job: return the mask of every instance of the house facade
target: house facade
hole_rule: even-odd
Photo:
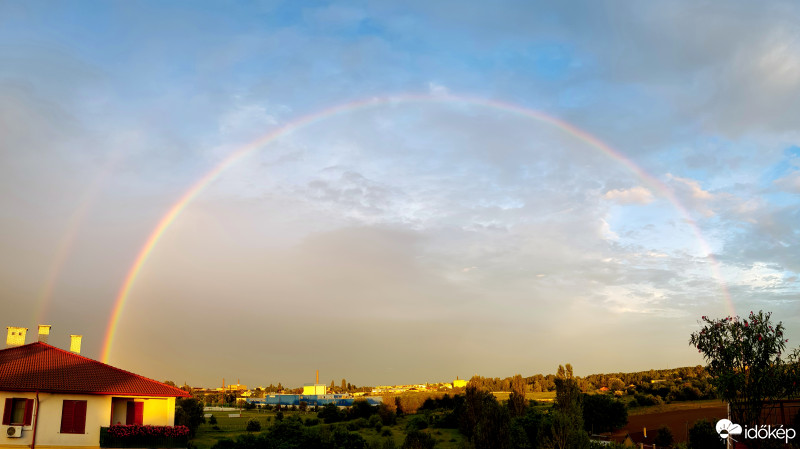
[[[40,342],[0,350],[0,402],[2,421],[0,428],[0,448],[41,448],[96,448],[100,446],[100,428],[116,424],[132,424],[166,426],[174,425],[175,398],[191,396],[182,390]]]

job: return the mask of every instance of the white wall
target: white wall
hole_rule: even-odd
[[[99,448],[99,441],[100,427],[108,427],[112,422],[111,396],[87,395],[75,395],[40,393],[38,410],[34,410],[34,422],[37,422],[36,439],[36,449],[46,449],[56,447],[87,448]],[[76,400],[86,400],[87,404],[85,434],[61,434],[60,430],[63,399]],[[144,412],[144,424],[157,425],[174,425],[174,416],[175,398],[143,398],[137,397],[132,399],[145,401]],[[4,433],[0,435],[0,449],[16,449],[29,448],[32,441],[33,425],[23,427],[22,438],[6,438]],[[4,407],[6,398],[18,398],[35,399],[35,393],[0,392],[0,408]]]
[[[110,396],[78,395],[68,395],[40,393],[38,410],[34,410],[33,420],[36,424],[36,448],[46,449],[48,446],[99,447],[100,426],[108,426],[110,415]],[[62,408],[64,399],[73,400],[86,400],[87,404],[85,434],[60,434]],[[33,433],[33,425],[23,427],[23,433],[21,438],[6,438],[3,434],[0,440],[0,447],[10,447],[31,446]],[[7,397],[35,399],[35,393],[24,393],[0,392],[0,404],[4,404]]]

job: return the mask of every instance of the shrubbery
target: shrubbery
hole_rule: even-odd
[[[261,424],[258,419],[254,418],[250,418],[247,423],[246,426],[246,431],[251,432],[257,432],[261,430]]]

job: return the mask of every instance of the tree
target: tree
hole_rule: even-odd
[[[396,424],[396,415],[394,410],[387,404],[382,402],[378,406],[377,413],[380,418],[383,425],[392,425]]]
[[[617,377],[611,377],[608,381],[608,388],[613,391],[622,390],[625,386],[624,382],[619,378]]]
[[[333,448],[338,449],[366,449],[367,443],[361,435],[355,432],[350,432],[343,428],[339,427],[334,430],[331,440]],[[308,447],[307,445],[302,447]]]
[[[526,403],[525,396],[526,383],[523,377],[519,373],[511,379],[511,393],[508,401],[509,411],[512,418],[521,416],[525,414]]]
[[[584,426],[585,430],[595,433],[608,432],[625,426],[628,422],[628,416],[626,407],[622,402],[607,395],[599,394],[588,395],[584,393],[583,400],[583,410]]]
[[[502,448],[507,448],[509,443],[510,419],[508,408],[500,406],[493,394],[487,389],[479,387],[480,383],[470,381],[465,390],[463,411],[460,415],[460,430],[473,444],[475,449]]]
[[[342,420],[342,415],[336,405],[332,403],[327,403],[318,413],[318,418],[322,419],[327,424],[338,422]]]
[[[545,440],[545,447],[556,449],[584,449],[589,447],[589,440],[588,435],[584,430],[581,398],[582,394],[574,377],[571,364],[566,364],[566,368],[560,365],[554,382],[556,386],[556,401],[550,414],[551,420],[550,436]]]
[[[796,349],[786,362],[781,356],[785,351],[787,340],[784,336],[784,325],[780,322],[773,325],[771,321],[771,313],[760,311],[756,314],[751,311],[748,318],[732,317],[713,319],[703,316],[704,327],[691,335],[690,344],[696,347],[708,364],[707,371],[712,377],[712,382],[720,398],[730,404],[731,421],[741,425],[755,425],[762,421],[765,401],[791,396],[797,393],[796,382],[790,376],[796,375],[798,351]]]
[[[246,431],[249,432],[257,432],[261,430],[261,423],[255,418],[250,418],[247,423],[246,426]]]
[[[705,419],[696,422],[689,430],[689,449],[721,449],[725,447],[725,444],[716,431],[713,424]]]
[[[401,400],[399,396],[395,396],[395,412],[397,417],[402,416],[404,413]]]
[[[178,398],[176,402],[175,419],[175,425],[183,425],[189,428],[191,437],[192,435],[193,438],[200,424],[205,423],[204,410],[203,403],[195,398],[191,397],[189,398]]]
[[[655,446],[659,448],[665,448],[670,446],[673,444],[674,440],[673,434],[670,428],[666,426],[663,426],[658,429],[657,434],[654,441]]]
[[[436,441],[431,435],[417,430],[414,430],[407,433],[406,437],[402,446],[402,449],[430,449],[434,448]]]

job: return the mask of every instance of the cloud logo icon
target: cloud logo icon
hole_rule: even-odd
[[[722,439],[727,439],[731,435],[738,435],[742,433],[742,428],[739,424],[735,424],[727,419],[722,419],[717,422],[716,426],[716,430]]]

